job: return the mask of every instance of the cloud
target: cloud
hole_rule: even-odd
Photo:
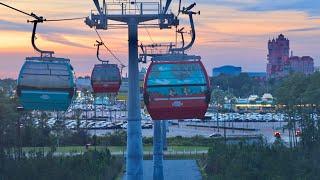
[[[204,43],[209,43],[207,44],[215,43],[219,43],[217,44],[222,43],[239,43],[240,41],[239,40],[227,39],[220,39],[216,40],[212,40],[202,42]]]
[[[287,30],[287,32],[302,32],[311,31],[315,31],[320,30],[320,27],[310,27],[306,28],[302,28],[294,29]]]
[[[26,30],[30,29],[31,32],[32,29],[32,25],[30,24],[24,23],[20,23],[12,22],[5,20],[1,20],[0,18],[0,29],[3,30],[8,30],[21,31],[25,32]]]
[[[75,47],[84,48],[93,49],[92,47],[84,45],[83,44],[71,41],[64,37],[63,35],[55,33],[56,34],[41,34],[40,37],[45,40],[61,44]]]
[[[86,28],[75,28],[68,26],[65,27],[57,26],[52,23],[52,25],[45,22],[46,23],[39,23],[37,27],[37,32],[39,33],[43,33],[48,34],[55,33],[68,34],[72,35],[76,34],[81,35],[88,35],[88,32],[90,32],[86,30],[82,30]],[[1,19],[0,20],[0,29],[3,30],[17,31],[26,32],[26,31],[31,33],[32,32],[33,24],[25,22],[26,23],[14,22]]]
[[[263,11],[282,10],[295,10],[307,12],[309,14],[313,16],[314,15],[320,14],[319,10],[320,8],[320,1],[316,0],[285,0],[287,1],[279,0],[272,1],[268,0],[264,0],[250,7],[244,9],[256,11]]]
[[[250,5],[258,2],[256,1],[258,0],[213,0],[215,1],[209,0],[199,0],[199,4],[204,3],[212,4],[213,5],[217,5],[228,6],[237,7]]]
[[[289,10],[298,11],[302,11],[307,13],[311,16],[319,16],[320,14],[320,1],[318,0],[213,0],[215,1],[208,0],[204,0],[201,2],[209,3],[213,5],[218,5],[230,7],[238,9],[244,11],[291,11]]]

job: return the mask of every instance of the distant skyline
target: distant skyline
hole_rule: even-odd
[[[194,10],[201,10],[201,15],[195,17],[197,36],[196,42],[190,53],[201,55],[210,76],[213,67],[228,65],[242,66],[243,71],[266,71],[267,58],[267,43],[269,39],[275,38],[282,32],[290,41],[290,47],[294,54],[299,56],[308,55],[314,58],[315,65],[320,66],[320,1],[314,0],[226,0],[189,0],[181,2],[187,5],[193,2],[198,3]],[[93,45],[97,37],[94,31],[84,24],[82,19],[77,21],[44,23],[39,25],[37,44],[42,48],[48,50],[55,50],[55,57],[66,57],[71,59],[77,76],[90,75],[93,65],[98,62],[95,56],[96,51]],[[32,49],[30,40],[32,24],[27,23],[28,17],[0,5],[0,78],[16,78],[26,56],[35,56],[39,55]],[[92,0],[75,1],[55,0],[40,1],[36,0],[23,0],[19,1],[5,0],[3,2],[28,12],[33,12],[48,19],[89,16],[90,10],[95,8]],[[125,64],[127,63],[127,29],[100,31],[106,43]],[[149,31],[152,36],[152,41],[149,37],[147,31],[143,28],[139,28],[139,41],[145,44],[175,41],[174,29],[166,30],[150,29]],[[112,62],[117,63],[108,53],[101,53]],[[177,0],[171,10],[175,13]],[[182,23],[188,26],[188,22],[184,17]]]

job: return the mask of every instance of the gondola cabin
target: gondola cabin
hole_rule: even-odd
[[[204,67],[200,60],[196,60],[192,61],[172,61],[168,62],[158,61],[153,61],[148,69],[146,76],[144,87],[144,99],[147,109],[153,120],[185,119],[191,119],[195,118],[199,119],[203,119],[207,110],[210,99],[210,85],[208,76]]]
[[[117,65],[115,64],[96,64],[92,72],[91,79],[91,83],[93,90],[94,93],[118,93],[120,88],[121,82],[121,74],[119,69]]]
[[[75,84],[73,68],[70,63],[69,59],[50,57],[28,57],[24,63],[20,71],[17,84],[17,93],[20,101],[25,110],[31,110],[54,111],[66,111],[71,103],[73,97],[75,93]]]

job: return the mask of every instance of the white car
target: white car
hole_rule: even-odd
[[[222,137],[222,135],[218,133],[214,133],[208,136],[211,138],[212,137]]]

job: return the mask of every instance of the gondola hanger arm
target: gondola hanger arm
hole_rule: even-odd
[[[100,45],[101,46],[105,44],[101,41],[96,40],[96,44],[93,46],[97,46],[97,50],[96,54],[97,58],[100,62],[108,64],[110,62],[106,60],[102,60],[100,57],[100,52],[99,54],[100,49]]]
[[[184,46],[183,46],[180,48],[172,48],[171,51],[174,52],[183,52],[191,48],[193,45],[195,41],[196,37],[195,24],[194,25],[193,15],[198,14],[200,14],[200,10],[199,12],[193,12],[192,10],[196,5],[196,3],[194,3],[187,7],[183,7],[180,11],[182,14],[186,14],[190,17],[189,18],[191,29],[191,40],[188,45]],[[184,34],[179,32],[182,36],[184,39],[183,35]]]

